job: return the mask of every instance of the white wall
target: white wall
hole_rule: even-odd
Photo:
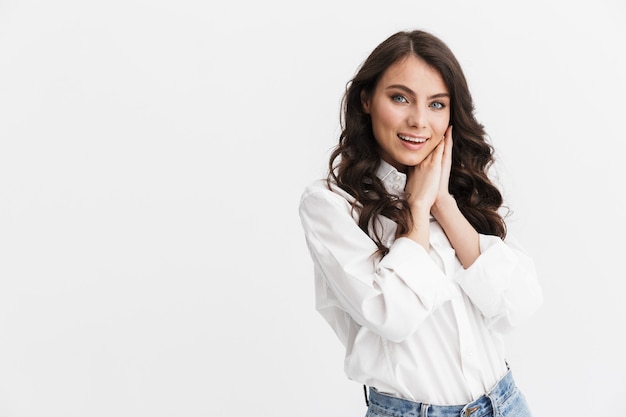
[[[311,265],[301,232],[296,208],[303,186],[324,172],[329,151],[337,139],[339,102],[344,85],[373,47],[396,30],[422,28],[441,36],[454,50],[465,69],[478,111],[498,151],[498,172],[507,200],[516,212],[509,226],[535,257],[546,295],[544,307],[509,339],[509,361],[537,416],[617,415],[626,384],[624,273],[624,164],[622,155],[626,61],[626,8],[622,1],[570,2],[506,2],[358,1],[330,2],[249,1],[218,4],[197,0],[72,1],[6,0],[0,1],[0,416],[98,417],[253,415],[270,417],[363,416],[362,387],[344,378],[340,344],[314,309]]]

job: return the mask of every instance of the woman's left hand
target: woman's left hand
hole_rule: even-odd
[[[452,134],[452,126],[449,126],[444,137],[444,148],[441,163],[441,172],[439,188],[435,202],[432,207],[431,213],[440,224],[449,240],[464,268],[468,268],[477,259],[480,254],[480,243],[479,236],[473,225],[467,220],[459,209],[455,199],[450,193],[449,188],[449,184],[452,161],[452,149],[453,145]]]

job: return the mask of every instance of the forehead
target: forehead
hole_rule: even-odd
[[[438,70],[428,64],[420,57],[414,55],[410,55],[391,65],[383,74],[379,82],[379,87],[385,88],[391,85],[398,84],[408,87],[414,91],[426,91],[430,93],[436,90],[436,93],[448,92],[445,84]]]

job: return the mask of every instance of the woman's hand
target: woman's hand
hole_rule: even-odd
[[[448,174],[444,173],[445,140],[441,139],[437,146],[433,150],[421,163],[415,166],[407,168],[407,183],[404,190],[409,194],[408,200],[414,212],[430,214],[430,210],[440,193],[441,188],[442,176],[445,175],[447,181],[449,178],[449,166],[451,162],[448,163]]]
[[[429,241],[430,218],[431,210],[437,198],[441,186],[444,155],[444,141],[443,137],[430,154],[419,164],[415,166],[407,168],[407,182],[404,190],[409,194],[408,201],[411,207],[412,221],[413,219],[412,229],[405,236],[422,245],[427,252],[430,246]]]

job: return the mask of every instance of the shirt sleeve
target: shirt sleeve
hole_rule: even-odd
[[[319,278],[324,280],[329,290],[337,300],[340,308],[347,313],[361,326],[365,326],[382,337],[395,342],[402,341],[415,331],[422,321],[443,302],[460,293],[455,283],[444,275],[421,246],[408,238],[399,238],[390,245],[388,254],[381,259],[374,256],[377,248],[371,238],[359,228],[350,210],[350,203],[343,197],[329,190],[305,191],[300,202],[299,212],[307,244]]]
[[[480,235],[480,246],[481,254],[475,262],[468,268],[460,272],[455,278],[458,284],[484,316],[488,326],[496,331],[505,332],[518,325],[537,310],[543,301],[543,294],[540,286],[532,259],[512,240],[506,242],[496,236]]]

